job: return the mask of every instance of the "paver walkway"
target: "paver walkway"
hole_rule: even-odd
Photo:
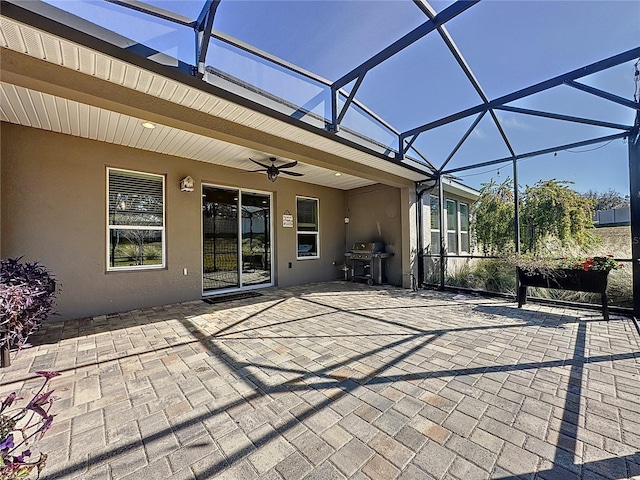
[[[39,383],[31,372],[52,368],[64,374],[54,379],[56,421],[39,448],[50,455],[44,478],[121,479],[394,479],[621,479],[640,478],[640,341],[631,320],[614,315],[607,324],[597,312],[529,305],[519,310],[513,301],[426,291],[419,292],[338,282],[262,291],[262,296],[212,305],[199,301],[46,325],[8,369],[0,371],[0,393],[31,390]]]

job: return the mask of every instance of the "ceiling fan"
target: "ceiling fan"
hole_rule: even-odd
[[[291,168],[297,165],[297,161],[286,163],[278,167],[275,165],[276,157],[270,157],[271,165],[265,165],[265,164],[250,158],[248,159],[250,160],[263,168],[257,170],[253,170],[249,172],[266,172],[268,178],[271,182],[275,182],[277,178],[280,173],[292,176],[303,176],[303,174],[295,172],[287,171],[283,169]]]

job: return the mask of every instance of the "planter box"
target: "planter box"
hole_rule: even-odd
[[[559,269],[555,270],[550,274],[543,274],[537,271],[525,271],[518,267],[517,269],[518,289],[517,299],[519,308],[526,303],[527,293],[527,287],[549,288],[601,294],[603,313],[605,320],[609,321],[608,308],[608,304],[606,292],[607,287],[608,271],[567,269]]]

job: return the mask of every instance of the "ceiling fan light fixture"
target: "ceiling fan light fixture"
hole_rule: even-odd
[[[248,159],[262,168],[250,171],[251,172],[265,172],[269,181],[275,182],[281,172],[289,176],[298,177],[305,175],[300,173],[286,170],[285,169],[291,168],[296,166],[298,162],[296,161],[289,162],[279,166],[275,166],[276,157],[270,157],[269,160],[272,164],[268,165],[259,161],[250,158]]]

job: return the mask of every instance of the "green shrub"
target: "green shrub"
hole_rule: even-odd
[[[515,270],[513,267],[501,259],[480,259],[468,263],[456,269],[452,272],[448,272],[445,283],[448,285],[494,292],[507,293],[515,294],[516,287]]]
[[[143,250],[144,252],[144,256],[145,260],[158,260],[162,258],[162,248],[157,245],[145,245]]]

